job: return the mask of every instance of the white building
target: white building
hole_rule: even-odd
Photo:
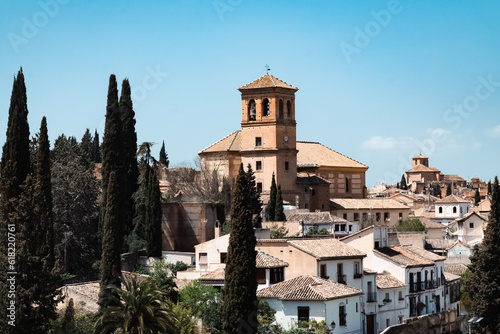
[[[484,237],[484,231],[486,227],[487,220],[475,212],[469,212],[462,217],[458,218],[453,221],[449,223],[449,233],[451,238],[456,239],[460,241],[470,245],[474,245],[478,243],[481,243]]]
[[[309,321],[313,320],[326,322],[330,329],[335,328],[333,332],[341,334],[354,333],[361,333],[361,315],[362,291],[349,286],[311,275],[302,275],[276,284],[272,286],[258,291],[257,296],[268,300],[269,304],[276,312],[275,316],[277,322],[286,330],[287,330],[299,325],[299,321]]]
[[[435,218],[439,219],[443,225],[447,226],[449,221],[462,217],[466,214],[470,212],[470,202],[457,196],[453,195],[450,195],[446,197],[435,202]]]
[[[390,326],[403,323],[406,314],[407,304],[405,298],[408,294],[408,286],[387,272],[377,275],[378,303],[378,316],[379,330],[381,331]]]

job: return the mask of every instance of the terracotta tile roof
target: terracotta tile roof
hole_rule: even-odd
[[[315,174],[303,173],[298,173],[297,176],[297,184],[308,185],[327,184],[331,183],[329,181]]]
[[[339,222],[345,223],[348,221],[343,218],[331,215],[329,212],[302,212],[287,210],[291,212],[285,212],[287,217],[287,221],[303,221],[304,224],[311,224],[330,223],[334,223]]]
[[[439,239],[426,239],[423,241],[427,244],[426,249],[430,249],[439,250],[447,249],[451,246],[456,244],[456,240],[446,239],[446,240],[441,238]]]
[[[277,87],[291,89],[296,91],[299,89],[293,86],[292,86],[268,73],[263,76],[250,83],[238,88],[240,91],[248,89],[265,88]]]
[[[428,167],[424,165],[420,164],[411,169],[406,171],[407,173],[416,172],[431,172],[440,171],[435,168]]]
[[[445,270],[444,275],[446,282],[454,281],[455,280],[459,280],[461,277],[452,273],[446,272]]]
[[[241,132],[242,131],[238,130],[220,140],[208,147],[199,152],[198,154],[202,153],[217,152],[232,151],[239,152],[241,148]]]
[[[297,167],[319,167],[323,166],[330,167],[354,167],[367,169],[367,166],[335,151],[317,142],[313,142],[297,141],[296,146],[298,151],[297,156]]]
[[[445,272],[448,272],[457,275],[461,275],[467,270],[467,266],[463,264],[445,264],[445,269],[444,267]]]
[[[444,175],[444,181],[458,181],[465,182],[465,179],[464,179],[458,175]]]
[[[257,251],[256,260],[256,268],[275,268],[288,267],[288,263],[280,259],[266,253],[259,250]]]
[[[405,284],[393,276],[389,273],[384,273],[382,274],[377,275],[376,282],[378,289],[382,289],[395,288],[407,286]]]
[[[475,212],[470,212],[466,214],[463,217],[455,219],[455,222],[461,222],[465,221],[470,218],[470,217],[474,215],[480,218],[481,220],[486,221],[488,220],[482,217],[482,216]]]
[[[364,228],[356,232],[350,234],[346,236],[339,239],[340,241],[355,237],[356,236],[359,234],[360,234],[369,229],[374,229],[375,227],[374,225],[370,225],[370,226]]]
[[[362,210],[373,209],[405,209],[409,210],[409,207],[395,200],[391,199],[384,198],[364,199],[345,199],[336,198],[330,199],[331,209],[358,209]]]
[[[427,217],[420,216],[420,217],[415,216],[415,218],[417,218],[422,222],[420,223],[424,224],[427,229],[443,229],[445,226],[442,224],[438,222],[432,220]]]
[[[225,267],[222,267],[210,272],[208,272],[205,274],[201,275],[199,279],[202,281],[207,280],[224,280],[225,276]]]
[[[434,265],[434,262],[439,260],[444,261],[445,257],[442,257],[428,251],[412,246],[389,246],[391,247],[386,247],[375,249],[374,248],[374,252],[379,254],[387,258],[397,264],[401,265],[405,267],[413,267],[430,266]]]
[[[314,276],[310,275],[302,275],[276,284],[264,289],[257,291],[257,297],[274,298],[281,300],[293,300],[316,301],[324,301],[333,299],[344,298],[351,296],[361,295],[362,291],[358,289],[342,284]]]
[[[377,273],[377,271],[370,269],[366,267],[365,268],[364,266],[363,271],[366,276],[367,274],[370,275],[376,275]]]
[[[323,260],[337,258],[356,258],[365,257],[366,254],[334,238],[323,238],[319,239],[311,239],[291,240],[287,241],[290,245],[304,252],[313,256],[319,260]]]
[[[442,199],[437,200],[436,203],[470,203],[470,202],[457,196],[452,194],[452,195],[447,196]]]
[[[418,155],[412,158],[412,159],[427,158],[429,158],[421,154],[418,154]]]

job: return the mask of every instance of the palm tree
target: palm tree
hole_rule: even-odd
[[[123,284],[126,289],[121,289],[111,286],[111,292],[108,297],[111,306],[107,307],[100,316],[96,324],[95,333],[102,334],[113,332],[117,329],[122,329],[125,333],[137,334],[175,333],[176,323],[177,320],[172,311],[172,306],[169,301],[165,302],[162,291],[158,290],[148,281],[144,281],[139,284],[135,278],[126,280]]]

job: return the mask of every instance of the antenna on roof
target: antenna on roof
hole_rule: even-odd
[[[267,75],[268,73],[271,69],[269,65],[267,63],[265,66],[266,71]]]

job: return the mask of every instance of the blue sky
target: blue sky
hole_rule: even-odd
[[[26,80],[31,134],[37,133],[42,116],[47,116],[51,143],[62,133],[80,138],[87,128],[103,131],[108,79],[113,72],[119,81],[129,77],[136,112],[138,140],[156,142],[156,155],[164,139],[171,164],[176,165],[191,163],[199,151],[240,127],[240,95],[237,88],[265,74],[265,65],[269,64],[273,75],[299,88],[296,97],[297,136],[299,140],[317,141],[369,166],[366,176],[368,188],[379,182],[395,183],[411,165],[411,157],[419,153],[429,156],[431,165],[448,174],[458,174],[467,179],[477,176],[487,180],[498,174],[500,134],[500,1],[477,1],[285,1],[211,0],[132,1],[13,0],[0,3],[0,143],[4,142],[13,77],[22,65]]]

